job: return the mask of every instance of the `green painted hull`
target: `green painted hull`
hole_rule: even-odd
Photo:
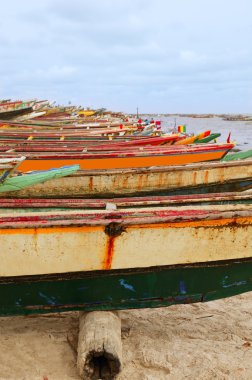
[[[27,187],[53,179],[62,177],[70,175],[74,173],[79,169],[79,165],[72,165],[72,166],[55,169],[44,171],[33,172],[29,174],[25,174],[20,176],[11,177],[7,178],[4,182],[0,184],[0,193],[2,193],[21,190]]]
[[[251,158],[252,156],[252,148],[251,150],[238,152],[233,154],[229,154],[222,158],[221,161],[233,161],[238,160]]]
[[[104,271],[72,273],[57,275],[23,277],[15,278],[0,278],[0,316],[11,315],[56,312],[75,310],[107,310],[162,307],[170,305],[209,301],[232,296],[252,290],[252,259],[240,261],[213,262],[205,264],[183,265],[172,267],[156,267],[123,271]]]
[[[219,133],[213,133],[215,134],[210,134],[210,135],[202,139],[196,140],[195,142],[196,144],[207,143],[216,139],[222,135]]]

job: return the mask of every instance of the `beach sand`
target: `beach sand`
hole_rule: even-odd
[[[125,311],[119,312],[122,319],[123,369],[117,380],[157,380],[170,379],[174,380],[185,379],[200,380],[225,379],[252,379],[252,292],[239,296],[203,304],[177,305],[166,308]],[[69,380],[80,380],[76,368],[76,348],[75,344],[78,332],[78,313],[68,313],[32,316],[25,316],[0,318],[0,379],[9,380]]]

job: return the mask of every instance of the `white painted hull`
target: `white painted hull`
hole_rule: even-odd
[[[20,214],[23,219],[18,219],[13,215],[4,214],[0,215],[1,223],[0,277],[4,277],[103,270],[158,267],[183,264],[204,263],[218,261],[249,258],[252,256],[252,205],[237,205],[235,206],[223,206],[185,207],[178,210],[174,208],[159,208],[137,209],[125,212],[96,211],[85,213],[79,211],[69,212],[41,213],[39,224],[36,220],[36,213]]]
[[[116,195],[120,196],[125,194],[129,195],[145,193],[172,191],[209,186],[221,186],[237,184],[241,181],[252,181],[252,160],[245,161],[219,162],[203,163],[169,167],[154,167],[139,169],[98,170],[92,171],[79,171],[76,175],[47,182],[46,184],[39,184],[21,191],[14,193],[13,196],[22,197],[77,197],[81,196],[86,197],[104,197]],[[240,191],[235,188],[230,191]],[[7,196],[5,194],[0,196]]]

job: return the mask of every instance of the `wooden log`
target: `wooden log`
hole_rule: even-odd
[[[80,376],[84,379],[90,379],[94,380],[99,379],[111,380],[117,376],[121,369],[122,357],[121,326],[121,320],[116,312],[98,311],[85,313],[86,312],[80,312],[79,329],[77,366]]]

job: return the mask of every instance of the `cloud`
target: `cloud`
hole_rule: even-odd
[[[41,2],[26,0],[22,2],[15,0],[1,5],[0,42],[0,97],[38,97],[54,99],[58,102],[74,101],[78,104],[100,106],[128,111],[134,110],[138,104],[144,112],[177,112],[188,112],[192,111],[205,112],[209,109],[218,111],[243,112],[248,111],[251,106],[252,51],[250,40],[252,32],[252,23],[251,18],[252,4],[250,0],[224,0],[220,2],[216,0],[179,0],[175,2],[164,0],[135,0],[106,0],[100,1],[74,0],[70,2],[45,0]]]
[[[191,50],[183,50],[179,53],[179,57],[182,63],[189,64],[199,64],[206,63],[207,61],[207,55],[198,53]]]
[[[72,77],[73,74],[77,71],[76,67],[70,66],[62,66],[60,67],[56,65],[55,65],[43,70],[39,69],[36,72],[35,70],[35,75],[37,75],[43,78],[44,79],[52,79],[56,78],[63,79],[67,77]]]

